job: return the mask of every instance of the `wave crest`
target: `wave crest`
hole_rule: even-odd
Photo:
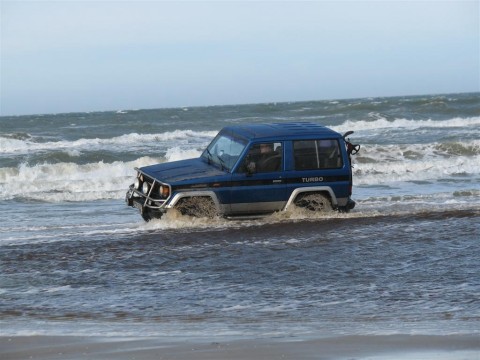
[[[461,118],[459,117],[446,120],[420,120],[398,119],[390,121],[383,117],[379,117],[374,120],[348,120],[337,126],[331,126],[332,129],[338,132],[343,133],[347,131],[359,131],[385,129],[395,129],[404,128],[408,129],[429,128],[442,128],[471,127],[480,126],[480,117]]]
[[[209,141],[218,133],[215,131],[174,130],[174,131],[156,134],[143,134],[133,133],[122,135],[117,137],[101,139],[102,138],[86,138],[70,141],[65,140],[42,142],[37,139],[30,137],[12,137],[4,135],[0,136],[0,154],[21,154],[38,151],[79,150],[103,149],[114,150],[120,150],[136,148],[157,147],[162,143],[181,142],[204,143]]]
[[[354,183],[360,185],[367,185],[405,181],[434,181],[453,176],[477,176],[480,172],[480,140],[475,140],[463,143],[454,142],[448,143],[393,145],[367,145],[363,146],[360,153],[354,159]]]
[[[70,201],[90,201],[94,200],[122,198],[135,175],[133,168],[168,161],[178,160],[199,156],[200,152],[196,150],[185,151],[178,146],[168,150],[165,158],[144,157],[128,162],[116,161],[109,163],[101,161],[82,165],[70,162],[65,162],[52,164],[46,163],[34,165],[23,163],[17,167],[0,168],[0,200],[19,198],[51,202]],[[400,181],[436,181],[453,177],[459,179],[466,176],[478,176],[480,172],[480,145],[478,140],[467,144],[453,144],[444,148],[444,144],[389,146],[372,145],[363,147],[360,155],[354,158],[354,184],[359,185],[372,185],[389,184]]]
[[[135,173],[133,168],[160,162],[162,160],[149,157],[143,157],[134,161],[128,162],[119,161],[111,163],[98,162],[81,165],[73,163],[39,164],[32,166],[25,163],[16,168],[0,168],[0,200],[7,200],[17,198],[50,202],[73,201],[85,201],[120,198],[133,180]]]

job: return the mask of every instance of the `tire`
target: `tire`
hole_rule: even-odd
[[[149,211],[144,211],[141,215],[144,221],[149,222],[149,221],[153,219],[152,218]]]
[[[213,218],[217,215],[217,211],[215,205],[213,201],[210,197],[189,197],[180,199],[175,207],[182,215],[184,215],[201,218],[199,217]]]
[[[298,207],[304,208],[307,210],[318,212],[327,212],[332,211],[333,208],[330,199],[324,195],[319,193],[308,193],[304,194],[300,194],[295,200],[294,204]]]
[[[141,215],[144,220],[144,221],[148,222],[154,219],[159,219],[162,217],[163,213],[149,209],[144,209],[143,213],[141,213]]]

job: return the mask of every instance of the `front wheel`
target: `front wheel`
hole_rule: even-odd
[[[327,212],[332,211],[332,205],[330,199],[324,195],[319,193],[309,193],[305,194],[300,194],[295,200],[294,204],[298,207],[304,208],[311,211],[320,212]]]
[[[213,201],[210,197],[189,197],[180,199],[175,208],[183,215],[195,217],[202,217],[213,218],[217,215],[217,211],[215,205]]]
[[[141,214],[142,217],[144,221],[148,222],[153,219],[152,218],[152,217],[149,211],[144,210]]]
[[[163,213],[159,211],[157,211],[147,208],[143,208],[143,210],[141,213],[142,218],[147,222],[148,222],[154,219],[159,219],[162,217]]]

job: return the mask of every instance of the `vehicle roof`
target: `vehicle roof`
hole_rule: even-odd
[[[227,131],[229,130],[248,139],[277,138],[287,139],[296,138],[308,138],[312,136],[317,136],[333,138],[341,137],[340,134],[324,126],[315,123],[307,122],[286,122],[282,123],[258,124],[239,125],[229,126],[223,129]]]

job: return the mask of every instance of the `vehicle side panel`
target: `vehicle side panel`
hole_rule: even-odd
[[[343,164],[342,168],[332,169],[321,169],[295,170],[294,148],[293,141],[285,142],[286,154],[286,169],[285,173],[286,191],[287,198],[289,198],[294,190],[300,188],[304,188],[327,187],[331,188],[339,205],[344,206],[349,197],[349,188],[351,181],[349,163],[343,140],[339,143],[340,154]]]
[[[286,202],[286,190],[285,183],[282,172],[276,172],[274,173],[258,173],[249,175],[242,173],[237,173],[232,175],[232,184],[230,198],[231,203],[230,210],[230,214],[255,213],[263,213],[277,211],[282,209]]]

